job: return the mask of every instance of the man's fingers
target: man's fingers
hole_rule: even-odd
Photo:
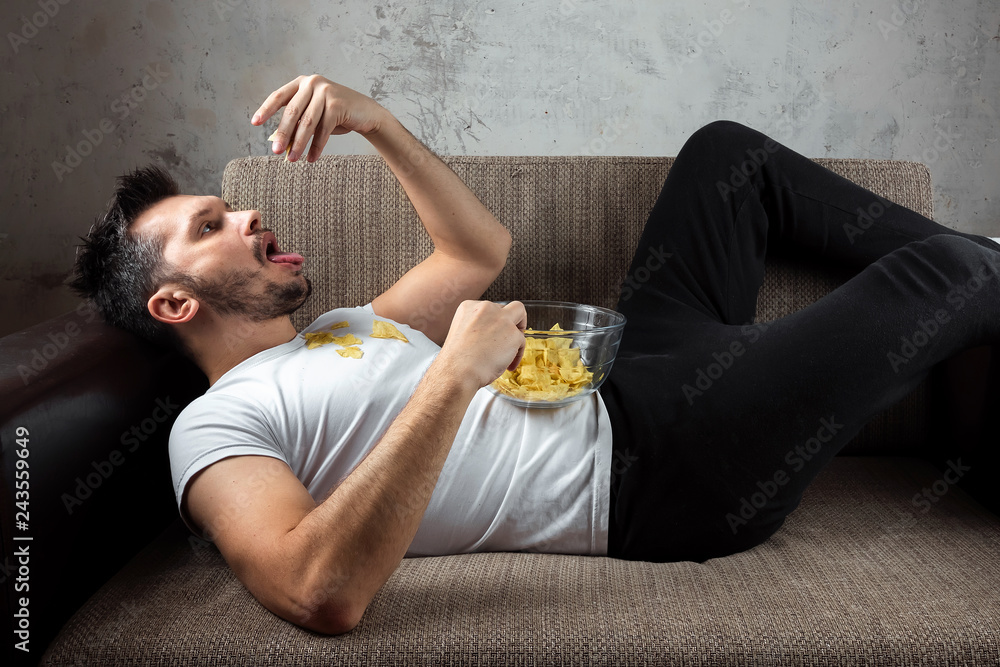
[[[289,145],[293,146],[288,157],[290,161],[296,161],[302,154],[311,137],[312,138],[323,115],[324,105],[323,99],[318,95],[312,97],[307,107],[299,120],[294,132],[294,136],[289,138]]]
[[[527,325],[526,310],[522,302],[516,301],[510,301],[501,308],[503,310],[511,315],[516,326],[523,332],[526,328]]]
[[[526,311],[523,304],[518,301],[512,301],[501,308],[511,317],[513,322],[523,334],[527,324]],[[517,353],[512,362],[508,365],[507,370],[513,371],[517,368],[524,353],[526,345],[522,335],[522,340]]]
[[[308,152],[306,155],[307,162],[315,162],[322,154],[323,148],[329,136],[327,133],[322,135],[318,134],[314,136]]]
[[[507,368],[507,370],[512,371],[516,370],[519,365],[524,353],[526,345],[522,342],[514,359],[511,363]]]
[[[456,309],[450,330],[442,348],[444,352],[454,355],[470,377],[475,377],[480,386],[484,386],[501,375],[504,369],[513,370],[517,368],[524,354],[526,343],[523,330],[526,325],[526,315],[523,304],[519,302],[511,302],[503,306],[487,301],[465,300]]]
[[[283,105],[285,109],[277,128],[269,139],[272,143],[272,153],[279,154],[288,149],[288,160],[295,161],[305,155],[311,163],[320,157],[329,136],[356,132],[366,135],[378,130],[388,112],[369,97],[330,81],[318,75],[300,76],[272,93],[252,117],[251,124],[260,125],[273,116]]]
[[[340,121],[339,112],[339,108],[335,101],[328,99],[325,103],[320,123],[313,140],[308,157],[308,161],[314,161],[320,157],[325,146],[329,138]]]
[[[296,126],[308,107],[313,96],[313,92],[309,87],[299,86],[296,92],[287,102],[279,125],[272,136],[277,136],[272,145],[272,150],[276,155],[285,150],[296,134]]]
[[[302,77],[297,77],[296,79],[282,86],[270,94],[252,117],[251,123],[255,125],[260,125],[267,121],[275,112],[287,103],[298,89],[299,81]]]

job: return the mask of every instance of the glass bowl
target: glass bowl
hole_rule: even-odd
[[[529,345],[521,364],[515,372],[506,371],[502,376],[487,386],[491,392],[519,406],[538,408],[557,408],[587,397],[601,386],[610,372],[618,350],[626,319],[621,313],[597,306],[567,302],[522,300],[527,314],[527,328],[525,335]],[[557,324],[562,330],[551,330]],[[496,302],[502,305],[509,302]]]

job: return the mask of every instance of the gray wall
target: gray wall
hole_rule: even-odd
[[[864,157],[920,160],[931,165],[938,221],[964,231],[1000,236],[998,109],[1000,105],[1000,4],[995,0],[868,0],[850,3],[795,0],[606,1],[385,2],[297,0],[269,4],[241,0],[140,2],[64,0],[7,0],[0,17],[4,31],[0,149],[4,162],[3,214],[0,229],[0,335],[74,308],[76,300],[62,284],[72,265],[77,239],[103,209],[117,173],[151,161],[168,166],[188,192],[218,193],[221,170],[231,157],[266,153],[269,129],[251,127],[248,119],[267,93],[299,73],[318,72],[376,97],[436,152],[444,154],[676,154],[688,134],[710,120],[727,117],[754,126],[812,157]],[[372,152],[358,137],[333,137],[326,152]]]

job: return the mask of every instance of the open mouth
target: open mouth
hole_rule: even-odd
[[[296,253],[282,252],[273,233],[269,232],[265,232],[262,237],[261,242],[264,258],[271,263],[292,265],[296,268],[300,268],[304,262],[304,258],[300,255]]]

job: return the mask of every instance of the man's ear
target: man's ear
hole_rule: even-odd
[[[168,285],[161,288],[148,299],[147,306],[150,313],[156,320],[169,324],[178,324],[190,321],[198,311],[200,303],[188,292],[174,285]]]

